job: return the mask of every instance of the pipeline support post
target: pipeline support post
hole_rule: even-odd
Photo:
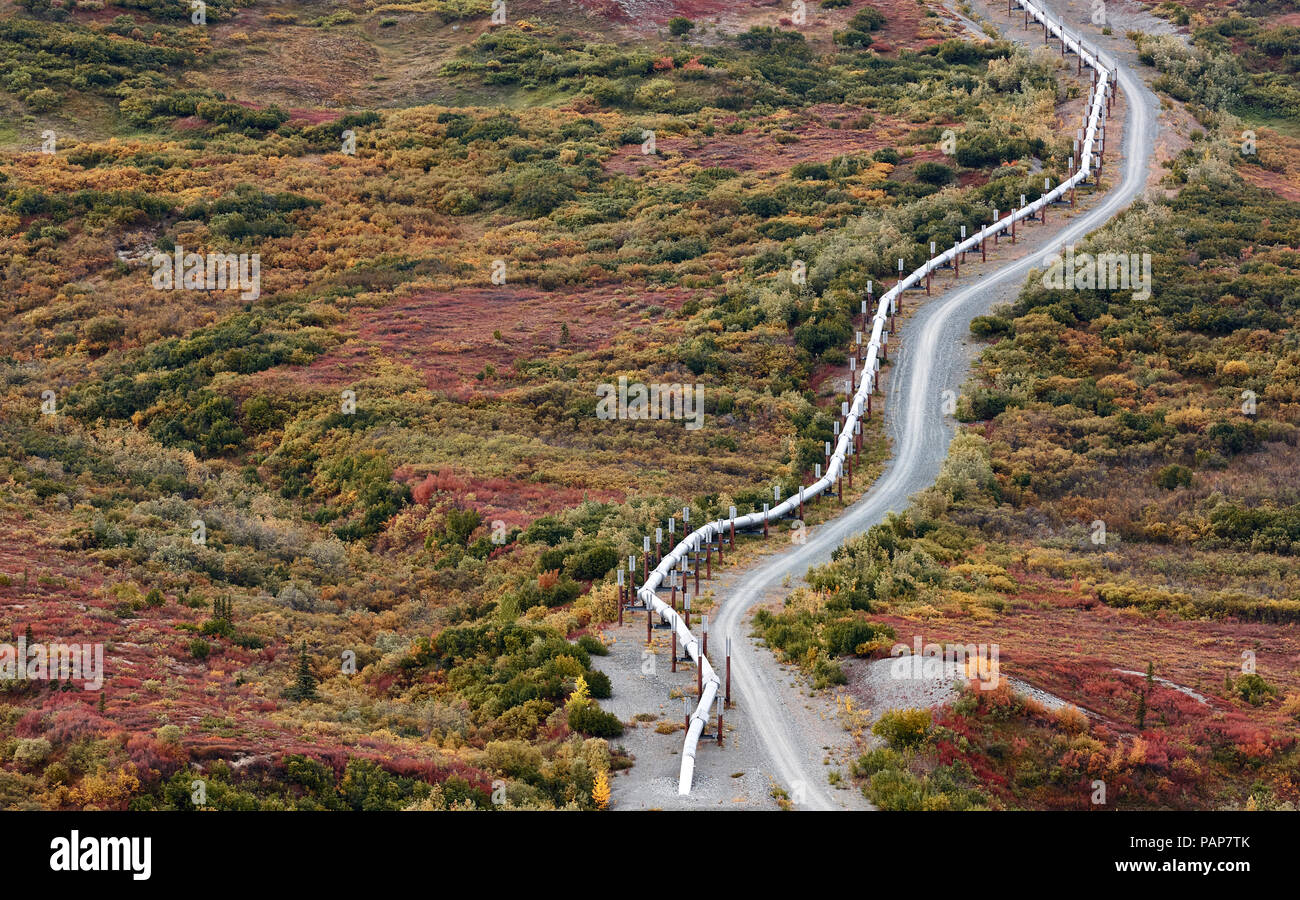
[[[725,641],[726,648],[725,665],[725,704],[728,708],[732,705],[731,692],[731,638],[727,637]]]

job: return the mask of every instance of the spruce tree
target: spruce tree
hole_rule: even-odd
[[[295,684],[287,692],[291,699],[300,701],[317,699],[316,686],[316,679],[311,670],[309,658],[304,643],[300,648],[300,656]]]

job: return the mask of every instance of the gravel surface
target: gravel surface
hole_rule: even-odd
[[[1154,681],[1162,685],[1177,691],[1196,700],[1203,705],[1208,705],[1208,700],[1205,696],[1190,688],[1176,683],[1160,676],[1152,676]],[[1113,670],[1121,674],[1143,677],[1146,678],[1146,673],[1141,671],[1118,669]]]
[[[960,681],[942,674],[928,677],[922,671],[921,676],[895,677],[893,667],[895,659],[855,661],[844,667],[856,694],[870,714],[873,723],[886,711],[914,708],[934,708],[953,701],[958,697]],[[1073,705],[1062,699],[1018,679],[1009,678],[1009,685],[1015,692],[1032,698],[1051,710]]]

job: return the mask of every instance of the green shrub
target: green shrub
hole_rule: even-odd
[[[568,574],[577,581],[590,581],[599,579],[618,566],[620,558],[616,550],[608,545],[598,545],[585,550],[570,559],[568,567]]]
[[[22,765],[31,766],[41,763],[53,752],[51,742],[45,738],[19,738],[14,748],[14,760]]]
[[[835,30],[832,36],[834,42],[843,46],[856,49],[868,49],[874,41],[867,32],[855,29]]]
[[[62,102],[59,94],[48,88],[40,88],[24,96],[24,103],[31,112],[36,113],[48,112],[56,108]]]
[[[952,168],[941,163],[930,161],[924,161],[917,164],[914,169],[914,173],[918,181],[929,184],[940,186],[950,183],[954,178],[954,172]]]
[[[1192,479],[1192,470],[1182,465],[1174,464],[1160,469],[1155,476],[1155,481],[1158,486],[1167,490],[1172,490],[1181,486],[1186,487],[1191,485]]]
[[[623,734],[623,724],[616,716],[603,710],[593,701],[588,701],[572,703],[568,708],[567,717],[568,725],[573,730],[594,737],[617,737]]]
[[[591,655],[600,656],[607,656],[609,653],[609,649],[600,639],[593,635],[588,634],[582,636],[577,640],[577,644]]]
[[[611,682],[607,674],[599,670],[590,670],[584,674],[591,697],[598,699],[609,699],[612,695],[612,687]]]
[[[919,746],[924,742],[930,731],[932,723],[930,711],[926,709],[887,710],[873,726],[873,733],[885,739],[890,747],[897,750]]]
[[[970,331],[976,338],[989,339],[1011,334],[1011,323],[1003,318],[995,316],[977,316],[970,322]]]
[[[1241,697],[1241,699],[1253,706],[1260,706],[1269,699],[1278,695],[1278,689],[1266,681],[1258,674],[1252,673],[1243,675],[1235,680],[1233,684],[1233,691]]]
[[[847,683],[847,678],[841,666],[836,661],[820,658],[814,663],[812,671],[814,689],[819,690],[834,685],[841,685]]]
[[[850,771],[853,776],[859,778],[868,778],[883,770],[890,769],[898,770],[904,768],[907,760],[898,752],[887,747],[877,747],[868,751],[851,764]]]
[[[850,18],[849,24],[851,28],[861,31],[877,31],[886,23],[886,18],[880,10],[871,6],[864,6]]]

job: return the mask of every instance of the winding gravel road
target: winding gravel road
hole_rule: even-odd
[[[808,532],[807,541],[767,559],[737,580],[715,617],[716,633],[733,635],[732,675],[735,693],[763,747],[770,777],[788,789],[800,809],[841,809],[826,782],[822,748],[794,727],[780,697],[784,676],[748,637],[747,613],[769,592],[780,587],[787,578],[797,582],[811,566],[825,564],[843,540],[882,521],[888,512],[905,510],[910,496],[933,483],[955,431],[955,422],[941,413],[941,394],[946,390],[957,391],[965,377],[970,353],[963,345],[971,318],[987,312],[996,302],[1011,299],[1042,256],[1041,251],[1009,263],[982,277],[966,277],[965,283],[932,302],[918,307],[903,327],[903,339],[889,375],[886,429],[893,442],[892,456],[870,491],[836,518]],[[1053,235],[1052,248],[1077,241],[1121,212],[1144,190],[1156,138],[1158,102],[1146,86],[1119,61],[1118,74],[1127,109],[1124,131],[1122,177],[1099,202]],[[1080,16],[1059,2],[1047,5],[1076,23]],[[1115,53],[1101,53],[1104,62],[1116,65]],[[1110,154],[1106,174],[1114,175],[1114,153]],[[1088,44],[1101,43],[1094,30],[1088,34]],[[1007,35],[1018,38],[1019,28],[1010,27]],[[993,18],[1001,26],[1007,17]]]

